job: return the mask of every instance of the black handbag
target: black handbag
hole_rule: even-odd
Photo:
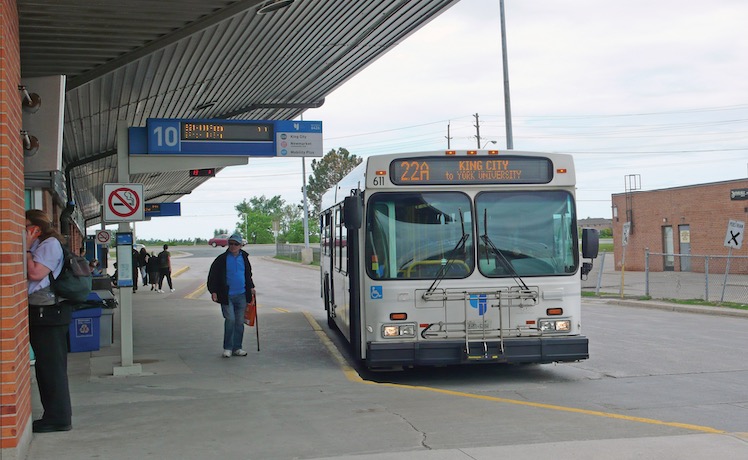
[[[66,326],[70,324],[72,320],[72,313],[73,309],[71,305],[65,302],[61,302],[53,305],[46,305],[42,306],[34,305],[29,305],[29,324],[32,326]]]

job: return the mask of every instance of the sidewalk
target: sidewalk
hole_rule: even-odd
[[[411,390],[351,382],[326,349],[312,323],[300,312],[284,312],[270,303],[260,303],[261,351],[256,352],[255,329],[246,328],[244,345],[249,357],[224,359],[220,355],[223,320],[206,296],[191,300],[183,298],[196,289],[198,274],[190,270],[176,279],[177,292],[160,294],[140,289],[134,296],[134,357],[144,367],[142,376],[112,377],[112,367],[119,363],[118,326],[115,331],[115,345],[95,352],[69,354],[69,372],[74,414],[72,432],[34,434],[27,460],[140,459],[273,459],[310,458],[375,460],[410,459],[534,459],[540,457],[562,459],[627,459],[748,458],[748,443],[737,434],[679,434],[644,426],[641,436],[628,439],[602,439],[509,446],[487,446],[476,439],[472,448],[425,449],[420,440],[425,434],[413,429],[404,431],[406,416],[394,424],[395,415],[378,409],[384,400],[406,412],[431,410],[437,401],[445,413],[455,414],[466,404],[475,404]],[[574,415],[546,414],[549,423],[565,426],[573,422]],[[41,409],[35,384],[32,384],[33,416],[38,419]],[[349,456],[345,452],[385,452]],[[428,413],[417,412],[419,420],[428,420]],[[596,425],[616,422],[589,420]],[[475,429],[465,425],[466,435]]]

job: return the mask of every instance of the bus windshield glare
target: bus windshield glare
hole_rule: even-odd
[[[570,193],[563,191],[503,191],[480,193],[475,199],[478,233],[482,235],[486,234],[502,255],[496,254],[489,250],[481,241],[478,248],[478,266],[481,273],[488,277],[503,277],[512,276],[514,271],[520,276],[558,275],[575,273],[578,265],[576,220],[573,199]]]
[[[446,278],[466,278],[473,272],[476,259],[480,273],[487,277],[571,275],[576,272],[579,261],[573,197],[566,191],[498,191],[479,193],[475,200],[475,216],[470,198],[461,192],[443,192],[377,193],[370,198],[366,217],[365,264],[368,276],[374,279],[433,279],[438,276]],[[484,234],[502,254],[495,254],[483,243]]]
[[[439,273],[443,265],[447,266],[443,278],[464,278],[472,272],[474,267],[474,244],[471,202],[467,195],[457,192],[381,193],[373,195],[369,201],[366,223],[366,266],[368,275],[374,279],[434,279]],[[463,232],[467,234],[464,245],[460,243],[463,238]]]

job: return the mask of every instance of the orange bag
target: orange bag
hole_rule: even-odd
[[[244,320],[245,325],[250,326],[250,327],[255,325],[256,315],[257,314],[256,307],[256,300],[254,297],[251,302],[247,304],[245,311]]]

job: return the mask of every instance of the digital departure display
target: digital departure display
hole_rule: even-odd
[[[274,131],[273,124],[263,123],[250,123],[244,122],[240,123],[224,122],[181,122],[181,140],[186,141],[221,141],[244,142],[273,141]]]
[[[550,159],[539,157],[501,156],[477,157],[454,156],[401,159],[392,162],[390,166],[391,180],[398,185],[421,185],[425,184],[438,185],[465,184],[540,184],[549,183],[553,177],[553,165]]]

